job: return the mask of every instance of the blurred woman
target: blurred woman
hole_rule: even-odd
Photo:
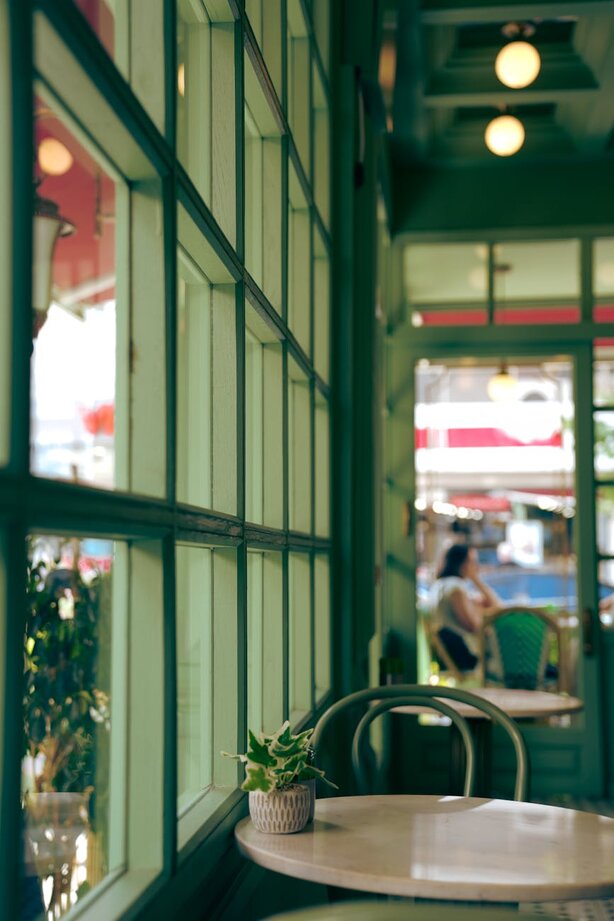
[[[452,544],[445,553],[439,571],[430,591],[429,602],[432,624],[448,653],[460,671],[472,671],[478,663],[478,634],[483,617],[500,609],[501,603],[495,592],[480,579],[477,551],[466,544]]]

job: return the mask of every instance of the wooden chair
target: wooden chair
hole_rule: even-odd
[[[492,681],[502,683],[505,687],[528,689],[545,689],[546,677],[551,638],[554,637],[557,650],[558,669],[555,681],[557,692],[567,688],[561,630],[555,618],[540,608],[512,605],[484,618],[479,635],[483,682]],[[499,661],[502,672],[500,677],[489,676],[486,664],[488,649]]]
[[[361,741],[370,722],[386,710],[403,705],[426,705],[445,713],[445,699],[462,702],[482,711],[495,723],[501,726],[508,734],[513,744],[516,757],[516,774],[514,790],[514,800],[526,800],[529,772],[529,763],[526,745],[517,725],[507,714],[490,702],[463,689],[443,686],[398,684],[364,689],[344,697],[327,709],[317,722],[311,741],[317,755],[325,731],[333,720],[341,713],[360,704],[367,705],[373,702],[378,702],[362,716],[356,728],[352,745],[352,765],[360,791],[364,794],[367,784],[361,764]],[[467,755],[467,769],[465,779],[464,795],[472,795],[474,780],[474,759],[473,744],[468,728],[469,742],[465,731],[460,729],[461,724],[455,719],[455,723],[461,731]]]
[[[452,677],[457,684],[461,684],[467,679],[468,675],[473,675],[473,672],[467,673],[461,672],[448,652],[445,646],[439,637],[437,628],[427,619],[423,619],[423,623],[425,634],[431,655],[431,660],[440,661],[443,665],[443,671],[439,673],[443,679],[447,676]]]

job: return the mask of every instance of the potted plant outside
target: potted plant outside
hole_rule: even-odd
[[[241,788],[249,793],[249,805],[252,822],[259,831],[275,834],[285,834],[300,831],[313,815],[312,804],[315,797],[315,779],[320,778],[331,786],[336,786],[324,777],[324,772],[311,764],[312,752],[309,743],[313,728],[296,735],[292,734],[287,720],[277,732],[270,736],[263,734],[257,736],[250,730],[248,752],[240,755],[226,755],[244,763],[246,768],[246,776]]]

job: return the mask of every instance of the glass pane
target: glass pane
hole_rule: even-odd
[[[509,302],[531,300],[531,307],[539,307],[541,301],[546,305],[561,307],[570,301],[577,301],[580,295],[580,246],[577,240],[558,240],[554,241],[530,241],[519,243],[500,243],[496,245],[494,257],[494,279],[495,301],[509,306]]]
[[[596,412],[594,415],[595,475],[597,479],[614,477],[614,412]]]
[[[596,239],[593,244],[593,294],[596,301],[612,305],[614,301],[614,238]]]
[[[311,355],[311,279],[310,270],[311,232],[311,219],[307,201],[303,193],[295,170],[290,163],[289,167],[288,262],[288,325],[306,354]]]
[[[289,361],[288,399],[288,420],[290,486],[289,507],[289,529],[309,533],[311,529],[311,449],[312,441],[311,418],[311,388],[309,380],[299,369],[293,360]]]
[[[25,754],[22,762],[25,820],[25,872],[33,899],[43,898],[49,916],[57,917],[124,863],[124,808],[122,784],[116,772],[125,755],[122,714],[126,705],[119,688],[126,682],[120,668],[123,657],[115,648],[122,640],[126,612],[116,606],[120,594],[114,590],[114,563],[121,545],[98,539],[32,536],[28,541],[27,608],[24,641],[25,682],[23,704]]]
[[[316,554],[314,562],[314,612],[315,634],[315,679],[316,705],[331,688],[331,632],[330,583],[330,562],[328,556],[324,554]]]
[[[324,67],[327,73],[329,72],[330,60],[330,12],[331,8],[327,0],[313,0],[312,7],[312,15],[316,40]]]
[[[272,331],[252,307],[246,305],[246,520],[279,528],[283,526],[284,503],[282,438],[283,426],[283,360],[281,344]]]
[[[487,244],[429,244],[409,245],[405,248],[403,258],[403,272],[405,295],[410,305],[457,304],[484,304],[487,298],[488,288],[488,249]]]
[[[199,506],[234,513],[236,509],[236,383],[231,372],[236,366],[235,290],[233,285],[213,285],[184,248],[178,250],[177,376],[178,443],[177,495],[180,501]]]
[[[176,621],[177,693],[177,783],[178,847],[183,848],[200,829],[207,817],[232,790],[236,783],[236,764],[221,756],[221,750],[236,751],[237,689],[237,575],[236,554],[233,549],[180,544],[176,548],[177,617]]]
[[[213,550],[205,548],[183,545],[176,548],[177,615],[176,619],[177,639],[177,674],[178,814],[182,814],[212,782],[213,773],[212,730],[213,663],[212,626]]]
[[[328,227],[330,220],[330,118],[327,99],[321,79],[319,69],[313,66],[313,120],[314,142],[313,182],[315,201],[322,219]]]
[[[314,264],[313,268],[314,288],[314,366],[316,371],[325,382],[329,382],[330,370],[330,264],[327,251],[320,235],[316,230],[314,237]]]
[[[284,707],[283,692],[283,649],[282,558],[280,553],[248,551],[248,643],[247,666],[248,728],[255,733],[276,731],[283,722]]]
[[[614,556],[614,487],[609,487],[603,486],[598,488],[596,495],[596,521],[597,541],[598,551],[605,555],[610,555]]]
[[[34,221],[33,334],[31,409],[31,467],[35,474],[111,488],[116,484],[115,402],[116,398],[116,185],[90,145],[86,148],[56,114],[39,100],[36,124],[36,151],[35,177],[38,184]]]
[[[614,629],[614,560],[604,560],[599,563],[598,575],[600,607],[600,619],[602,627],[606,629]]]
[[[291,723],[295,723],[311,709],[311,673],[312,651],[311,610],[311,561],[307,554],[291,553],[289,557],[289,708]]]
[[[558,655],[566,657],[567,690],[573,692],[577,678],[578,631],[576,565],[573,549],[575,513],[572,364],[567,359],[509,359],[504,367],[491,361],[420,363],[416,373],[417,402],[415,416],[417,491],[417,607],[422,616],[431,619],[436,630],[445,625],[459,635],[469,653],[478,654],[478,632],[466,629],[439,599],[456,585],[478,603],[491,603],[481,587],[453,568],[441,578],[438,574],[450,548],[456,544],[477,551],[480,578],[503,604],[520,604],[547,609],[565,630],[564,650],[552,650],[551,670],[534,678],[541,683],[558,679]],[[486,661],[490,681],[501,684],[509,680],[494,652]],[[428,680],[430,657],[424,655],[420,680]],[[459,658],[459,668],[474,667]]]
[[[115,58],[116,35],[116,7],[122,9],[125,5],[125,0],[72,0],[84,16],[104,47],[112,58]],[[121,11],[119,15],[121,21]]]
[[[610,347],[596,347],[594,352],[596,361],[595,359],[593,366],[593,388],[594,388],[593,399],[596,406],[614,406],[614,359],[614,350]]]
[[[305,174],[310,177],[310,116],[311,112],[310,91],[310,75],[311,63],[308,31],[300,0],[291,0],[288,4],[288,59],[287,96],[288,118],[292,134]]]
[[[319,536],[329,536],[330,530],[330,426],[329,407],[327,402],[320,392],[316,390],[315,399],[315,533]]]

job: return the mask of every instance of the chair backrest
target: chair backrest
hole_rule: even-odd
[[[514,790],[514,800],[525,800],[527,793],[529,764],[527,748],[517,724],[503,711],[489,701],[463,689],[442,686],[398,684],[364,689],[344,697],[329,707],[317,722],[310,742],[317,753],[323,734],[332,721],[341,713],[358,704],[368,704],[372,701],[385,702],[392,700],[391,707],[400,705],[396,701],[402,698],[408,703],[416,704],[418,700],[422,703],[426,699],[431,702],[435,699],[446,699],[461,702],[482,711],[495,723],[501,726],[507,733],[512,741],[516,758],[516,776]],[[357,727],[358,739],[353,745],[359,751],[361,738],[370,720],[363,718]],[[389,707],[384,707],[371,718],[374,718]]]
[[[465,676],[458,668],[448,652],[445,646],[439,638],[437,629],[430,621],[425,618],[423,622],[425,634],[430,650],[432,658],[436,658],[443,664],[445,671],[459,683],[463,681]]]
[[[551,637],[555,638],[558,653],[557,690],[564,688],[564,675],[560,626],[555,619],[543,609],[516,605],[504,608],[497,612],[484,618],[480,631],[480,647],[481,661],[485,664],[489,637],[493,640],[492,644],[501,664],[503,685],[511,688],[536,689],[545,687],[546,675]]]

